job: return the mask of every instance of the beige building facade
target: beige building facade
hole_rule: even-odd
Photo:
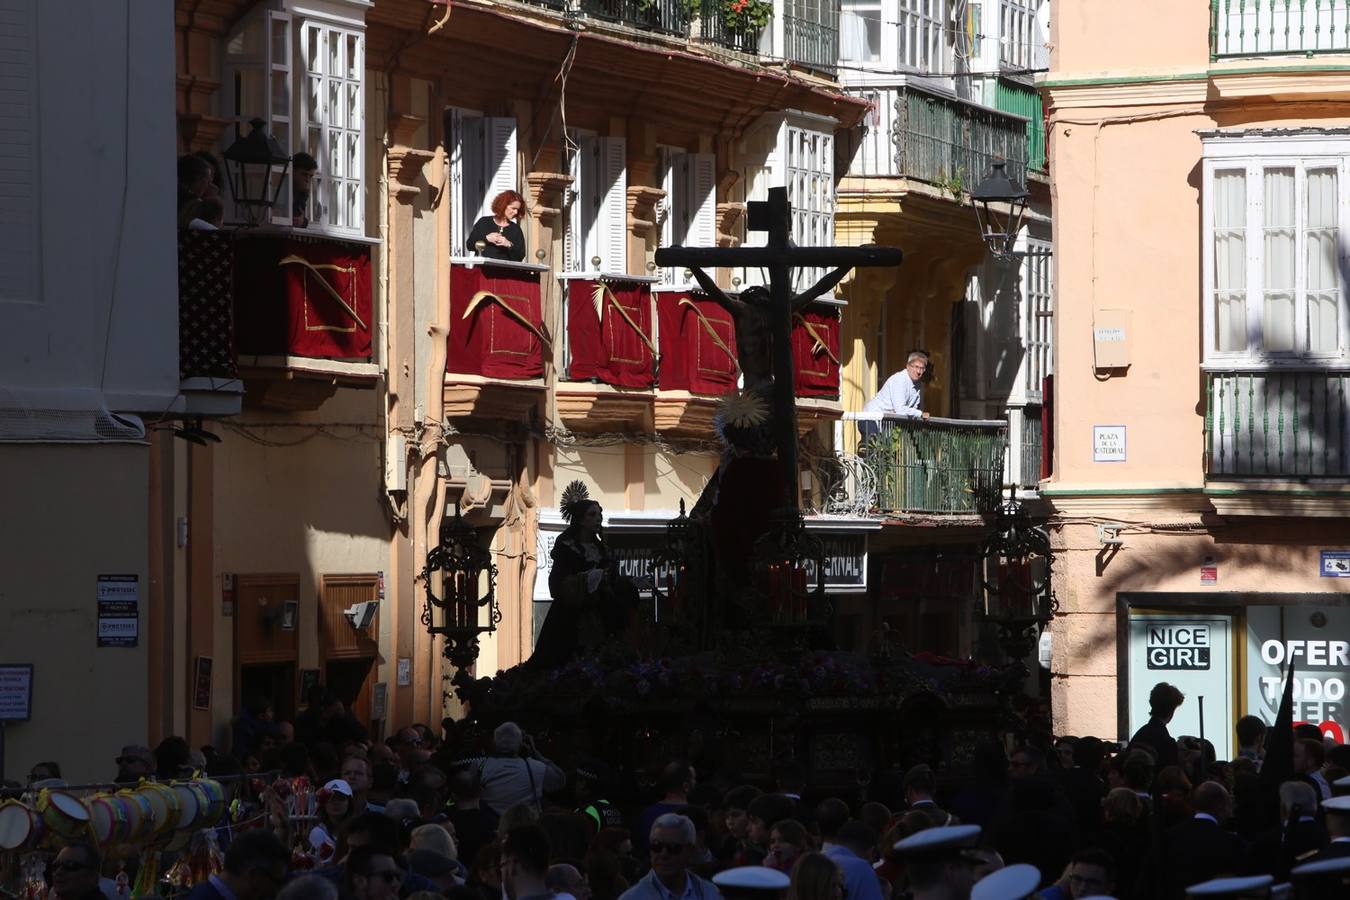
[[[1331,25],[1326,12],[1289,4],[1157,3],[1053,3],[1050,70],[1040,83],[1048,115],[1048,153],[1054,193],[1054,252],[1057,292],[1052,473],[1040,491],[1052,506],[1058,612],[1051,625],[1054,716],[1057,732],[1125,738],[1147,718],[1147,692],[1158,681],[1176,682],[1188,696],[1171,730],[1210,738],[1222,754],[1232,751],[1233,723],[1244,714],[1274,717],[1282,665],[1299,664],[1296,717],[1344,736],[1350,626],[1345,561],[1350,543],[1345,383],[1350,351],[1346,336],[1347,120],[1337,104],[1350,94],[1345,28]]]

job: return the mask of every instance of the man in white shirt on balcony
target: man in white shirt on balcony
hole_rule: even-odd
[[[928,357],[926,353],[916,350],[908,355],[905,369],[891,376],[876,395],[864,405],[864,412],[888,414],[908,418],[929,418],[929,413],[922,410],[922,380],[928,366]]]

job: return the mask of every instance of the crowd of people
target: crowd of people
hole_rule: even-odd
[[[712,900],[721,896],[777,897],[787,900],[921,900],[1041,897],[1050,900],[1183,898],[1217,877],[1248,876],[1224,884],[1258,892],[1210,895],[1269,896],[1269,884],[1297,879],[1309,864],[1350,866],[1350,746],[1329,743],[1314,727],[1298,725],[1289,757],[1275,749],[1274,731],[1252,716],[1237,722],[1235,759],[1219,760],[1210,742],[1169,733],[1169,723],[1184,697],[1163,683],[1153,690],[1150,721],[1126,745],[1025,730],[1010,756],[1001,742],[979,744],[968,778],[954,779],[924,763],[872,778],[864,788],[832,789],[791,758],[774,765],[771,783],[750,783],[730,765],[675,760],[666,765],[646,798],[615,802],[613,774],[600,760],[584,759],[564,770],[513,722],[499,725],[481,754],[448,719],[439,729],[413,724],[382,741],[372,740],[336,698],[318,693],[294,723],[277,722],[267,701],[254,701],[234,725],[231,753],[192,749],[180,738],[168,738],[156,748],[126,747],[116,761],[118,782],[180,778],[199,770],[235,787],[235,807],[255,810],[255,829],[238,828],[247,811],[220,828],[224,869],[195,888],[191,900],[393,900]],[[103,860],[94,846],[76,843],[62,849],[50,869],[57,900],[99,900],[127,861]],[[301,778],[320,788],[316,818],[297,829],[277,792],[251,773],[274,773],[282,784]],[[60,782],[58,763],[34,765],[30,779],[38,786]],[[1328,892],[1301,896],[1350,897],[1350,881],[1338,880]]]

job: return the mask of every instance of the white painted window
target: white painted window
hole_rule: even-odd
[[[1344,361],[1350,354],[1342,268],[1349,261],[1340,241],[1350,204],[1347,177],[1350,142],[1343,134],[1329,140],[1311,133],[1297,138],[1240,140],[1233,134],[1217,134],[1206,141],[1203,223],[1204,236],[1205,360],[1210,363]]]
[[[882,58],[882,0],[842,0],[840,19],[840,60],[847,63],[879,63]]]
[[[37,88],[37,12],[34,0],[0,0],[0,44],[4,49],[4,63],[0,65],[0,158],[0,273],[0,301],[32,302],[40,299],[40,221]]]
[[[564,267],[567,272],[603,272],[613,274],[627,272],[627,210],[626,143],[624,137],[601,137],[576,129],[569,129],[569,174],[574,178],[569,192],[564,238]]]
[[[518,172],[516,120],[512,117],[486,117],[472,111],[453,108],[447,110],[447,135],[451,181],[451,256],[463,256],[470,252],[465,243],[474,224],[479,218],[491,214],[491,205],[496,196],[507,189],[520,192]]]
[[[690,153],[678,148],[661,147],[660,154],[662,189],[667,192],[658,209],[658,221],[661,231],[660,246],[716,247],[716,211],[715,154]],[[685,268],[667,268],[657,272],[663,284],[685,286],[692,280],[685,276]]]
[[[1026,354],[1024,368],[1024,392],[1027,397],[1040,398],[1043,387],[1043,379],[1052,372],[1053,298],[1053,262],[1051,241],[1027,238],[1022,270],[1023,316],[1023,339]]]
[[[1040,0],[1000,0],[1000,62],[1006,67],[1019,70],[1031,69],[1035,65],[1037,44],[1036,37],[1037,33],[1036,16]]]
[[[896,28],[900,68],[935,74],[946,74],[953,70],[947,32],[951,17],[950,0],[898,0]]]
[[[318,163],[307,205],[302,211],[309,230],[340,235],[364,234],[364,24],[360,17],[332,19],[288,11],[291,3],[281,0],[271,7],[257,8],[244,17],[224,42],[225,114],[236,126],[225,131],[222,150],[250,130],[250,120],[262,119],[285,153],[307,152]],[[273,225],[291,225],[300,198],[293,198],[293,175],[288,171],[272,213]],[[236,207],[231,218],[243,221],[244,209]]]
[[[792,211],[792,240],[799,246],[833,246],[833,225],[835,200],[833,120],[797,112],[768,114],[749,130],[742,146],[746,182],[745,199],[751,202],[765,200],[771,187],[786,187]],[[735,275],[746,287],[768,284],[766,269],[741,267],[735,270]],[[795,271],[797,289],[811,286],[823,270],[802,268]],[[765,246],[767,237],[764,232],[752,232],[746,229],[743,247]]]
[[[786,129],[786,182],[792,213],[792,239],[799,246],[833,246],[834,192],[834,157],[832,133],[789,123]],[[797,273],[798,287],[808,287],[824,274],[824,270],[803,268]]]
[[[361,187],[363,171],[363,126],[362,75],[364,64],[364,37],[360,32],[323,23],[305,22],[302,27],[300,60],[305,86],[299,126],[303,139],[302,149],[315,158],[319,166],[312,185],[308,215],[312,228],[337,232],[361,233],[364,222],[363,197]]]

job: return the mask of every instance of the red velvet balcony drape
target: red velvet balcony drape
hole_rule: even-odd
[[[650,285],[644,282],[575,279],[568,282],[567,323],[570,362],[568,374],[571,380],[594,380],[614,386],[632,388],[651,388],[655,382]]]
[[[235,292],[238,344],[241,354],[286,355],[314,358],[370,360],[371,356],[372,297],[369,247],[362,244],[292,235],[241,235],[236,242]]]
[[[447,372],[516,380],[543,377],[542,304],[540,272],[516,269],[507,266],[451,264],[450,325],[447,352]]]
[[[700,291],[658,292],[657,301],[661,359],[659,381],[661,389],[686,390],[696,394],[718,396],[735,389],[737,381],[735,324],[729,313]]]
[[[793,317],[792,344],[796,382],[795,386],[796,396],[803,397],[838,399],[840,390],[840,314],[836,307],[816,304]]]

